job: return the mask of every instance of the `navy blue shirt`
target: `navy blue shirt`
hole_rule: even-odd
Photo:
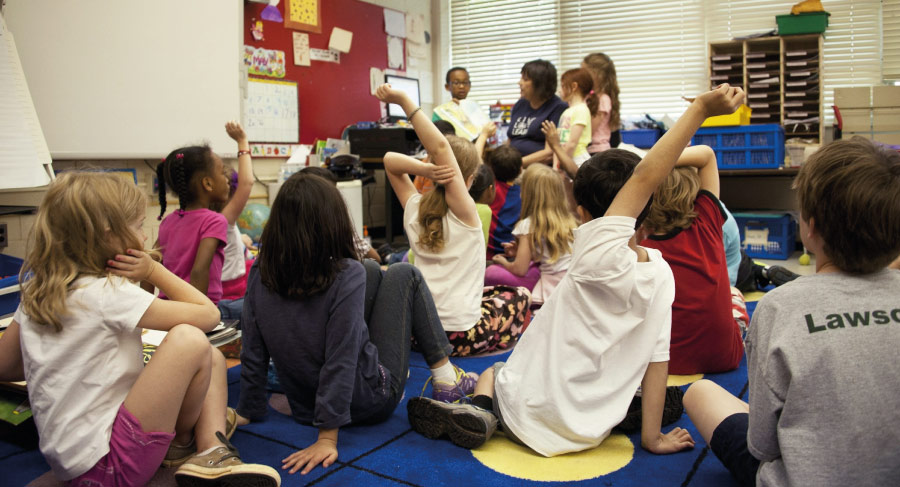
[[[242,316],[241,391],[237,410],[239,414],[252,420],[259,420],[267,411],[266,385],[269,359],[273,361],[293,415],[297,421],[323,429],[330,429],[365,420],[381,412],[390,398],[390,372],[378,363],[378,349],[369,340],[368,328],[364,320],[364,308],[366,277],[363,265],[356,260],[343,259],[343,268],[327,291],[302,299],[287,299],[263,286],[256,263],[249,274]]]
[[[523,98],[516,102],[511,112],[510,125],[508,129],[508,137],[512,146],[519,150],[522,156],[526,156],[537,151],[544,149],[545,143],[545,137],[541,130],[541,125],[544,120],[549,120],[558,126],[561,115],[568,105],[554,94],[550,99],[538,108],[533,110],[528,100]]]

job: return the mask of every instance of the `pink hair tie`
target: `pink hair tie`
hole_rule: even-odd
[[[596,93],[594,91],[594,90],[590,90],[589,95]]]
[[[178,159],[183,159],[183,154],[181,153],[179,153],[175,155],[175,158]]]

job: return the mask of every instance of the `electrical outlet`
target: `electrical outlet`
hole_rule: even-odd
[[[0,248],[4,248],[8,246],[8,242],[7,223],[0,223]]]

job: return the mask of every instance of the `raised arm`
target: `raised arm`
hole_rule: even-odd
[[[225,216],[229,226],[233,225],[237,220],[244,208],[250,196],[254,181],[252,165],[252,159],[250,155],[248,138],[240,123],[235,121],[230,121],[225,125],[226,130],[230,137],[236,141],[238,145],[238,174],[237,186],[232,197],[221,212]]]
[[[388,83],[380,86],[376,92],[378,99],[387,103],[394,103],[400,105],[403,109],[435,166],[445,166],[454,170],[451,178],[433,178],[435,182],[444,186],[447,204],[456,216],[465,223],[472,226],[480,225],[474,201],[469,194],[457,162],[448,141],[434,125],[432,121],[426,116],[421,111],[404,92],[393,89]],[[387,157],[385,161],[386,169],[388,164]],[[401,187],[409,188],[405,183]],[[392,178],[392,187],[395,182]],[[406,200],[400,199],[404,204]]]
[[[718,198],[720,191],[720,183],[715,152],[708,146],[703,145],[686,147],[676,162],[676,167],[683,167],[688,166],[697,168],[700,181],[700,189],[708,191],[713,194]]]
[[[668,175],[696,130],[707,117],[723,114],[733,113],[744,100],[744,91],[740,88],[724,84],[713,90],[699,95],[675,124],[653,147],[637,166],[632,175],[615,197],[606,213],[607,217],[612,215],[636,217],[640,214],[650,197],[659,185]]]
[[[445,184],[451,181],[456,171],[450,166],[437,166],[433,164],[420,161],[407,155],[394,152],[387,152],[383,158],[386,174],[396,196],[404,208],[410,197],[418,192],[413,182],[407,175],[421,176],[432,179],[438,184]]]
[[[484,151],[487,139],[495,134],[497,129],[495,122],[489,122],[483,126],[481,131],[475,142],[476,150],[480,157],[484,157]]]

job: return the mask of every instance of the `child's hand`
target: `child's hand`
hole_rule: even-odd
[[[375,96],[381,101],[388,103],[400,104],[407,95],[402,91],[392,88],[390,84],[383,84],[377,88]]]
[[[226,131],[230,137],[238,143],[247,141],[247,136],[244,130],[239,122],[232,120],[227,122],[225,126]]]
[[[698,95],[692,103],[699,104],[707,118],[713,116],[731,114],[745,101],[745,92],[739,87],[732,87],[726,83],[719,86],[714,90]]]
[[[338,452],[335,441],[328,439],[319,439],[312,445],[302,450],[296,452],[283,459],[283,470],[290,468],[289,474],[293,474],[298,470],[305,465],[301,473],[305,475],[321,463],[322,467],[326,468],[335,462],[338,457]]]
[[[496,133],[497,129],[496,124],[493,122],[489,122],[483,126],[482,129],[482,133],[486,135],[486,137],[490,137],[494,135]]]
[[[642,447],[654,454],[668,454],[673,453],[694,447],[694,441],[688,431],[677,426],[667,434],[659,433],[657,437],[648,443],[642,442]]]
[[[509,259],[515,259],[517,252],[517,241],[513,240],[515,241],[501,243],[501,246],[504,250],[504,255]]]
[[[427,168],[427,174],[424,175],[435,182],[436,185],[445,185],[451,182],[457,171],[453,167],[447,166],[440,166],[432,164],[426,164]]]
[[[560,144],[559,134],[554,122],[548,120],[543,121],[541,126],[541,130],[544,135],[547,142],[551,147],[558,147]]]
[[[507,258],[504,255],[500,254],[495,254],[492,258],[492,262],[496,264],[501,265],[508,264],[509,262]]]
[[[127,249],[126,254],[128,255],[117,254],[114,259],[107,262],[107,271],[115,275],[121,276],[137,282],[145,281],[149,279],[158,263],[153,260],[149,254],[141,250]]]

